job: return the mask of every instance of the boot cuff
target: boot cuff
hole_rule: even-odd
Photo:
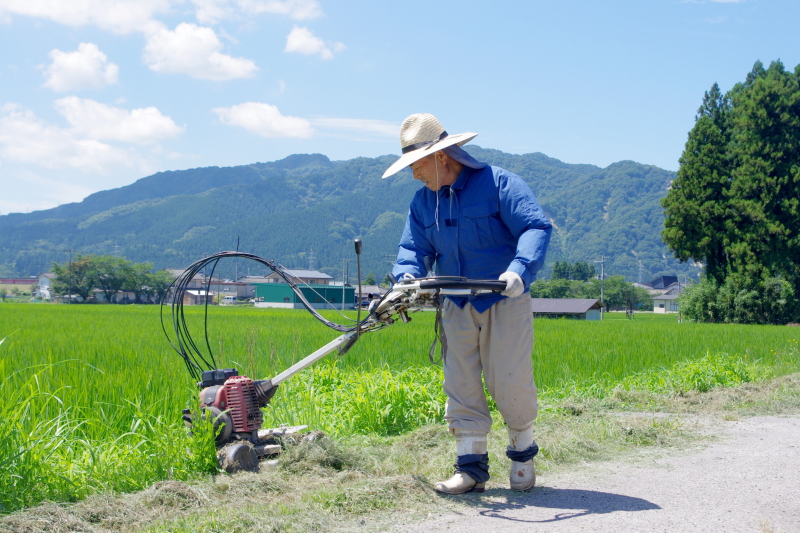
[[[489,464],[489,458],[488,453],[484,454],[471,454],[458,456],[455,465],[455,471],[465,473],[474,479],[479,483],[485,483],[490,477],[488,472]]]
[[[538,445],[534,442],[532,446],[531,446],[525,450],[519,451],[513,449],[509,447],[506,451],[506,456],[513,461],[518,462],[526,462],[534,457],[538,454],[539,449]]]

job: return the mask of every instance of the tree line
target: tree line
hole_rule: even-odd
[[[679,260],[702,263],[704,278],[681,299],[681,309],[686,317],[697,321],[781,324],[800,321],[800,148],[800,66],[789,72],[779,60],[766,68],[758,61],[746,78],[724,95],[716,83],[706,92],[681,157],[679,171],[662,203],[666,215],[662,237]]]
[[[630,309],[644,311],[653,311],[653,300],[647,290],[626,281],[623,276],[611,276],[604,279],[604,299],[603,303],[607,309]],[[585,281],[560,278],[552,278],[548,280],[537,280],[532,284],[530,292],[533,298],[562,298],[601,299],[601,279],[592,279]]]
[[[571,265],[568,261],[556,261],[553,266],[551,279],[564,279],[582,281],[588,281],[596,276],[594,265],[583,261],[577,261]]]
[[[126,291],[134,294],[134,303],[140,303],[153,296],[158,302],[162,302],[174,278],[168,271],[160,270],[152,273],[153,263],[135,263],[124,258],[107,255],[85,255],[78,254],[73,261],[62,264],[54,263],[52,270],[57,277],[52,281],[51,287],[54,294],[62,296],[73,295],[81,298],[82,302],[89,302],[93,291],[98,288],[103,292],[105,301],[112,302],[119,291]]]

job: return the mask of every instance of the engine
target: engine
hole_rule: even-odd
[[[210,416],[214,423],[217,445],[222,446],[233,440],[244,440],[255,442],[258,438],[258,431],[262,426],[263,421],[261,408],[267,405],[275,393],[277,387],[272,385],[270,380],[253,380],[246,376],[239,376],[237,369],[218,369],[202,372],[202,382],[197,384],[201,389],[198,397],[203,418]],[[192,411],[186,408],[183,412],[183,421],[191,428],[192,422]]]

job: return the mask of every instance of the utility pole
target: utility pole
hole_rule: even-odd
[[[73,249],[67,249],[63,251],[70,253],[69,254],[69,259],[68,268],[69,276],[68,274],[69,283],[68,300],[68,304],[71,304],[72,298],[71,299],[72,285],[72,252],[76,251]]]
[[[604,271],[604,267],[605,257],[603,254],[600,261],[593,261],[601,264],[601,305],[602,303],[601,312],[601,320],[603,319],[605,306],[604,295],[604,278],[605,276]]]
[[[344,310],[345,298],[345,286],[348,280],[348,268],[350,259],[343,259],[343,266],[342,273],[343,271],[342,292],[342,298],[341,309]]]

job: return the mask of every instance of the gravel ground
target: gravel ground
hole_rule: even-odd
[[[455,496],[474,506],[463,513],[450,513],[433,519],[393,529],[397,532],[517,533],[534,531],[651,532],[694,532],[698,531],[800,533],[800,418],[755,417],[736,421],[724,422],[712,431],[721,437],[707,446],[693,451],[659,456],[652,454],[621,462],[607,462],[574,468],[569,471],[540,476],[535,489],[527,494],[512,493],[504,489],[490,489],[480,498]]]

